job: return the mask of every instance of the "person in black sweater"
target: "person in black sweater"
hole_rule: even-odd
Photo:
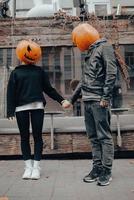
[[[7,89],[7,118],[12,121],[16,115],[18,127],[20,132],[21,140],[21,148],[23,156],[25,163],[25,171],[22,177],[24,179],[40,179],[40,167],[39,165],[41,158],[43,146],[42,134],[42,130],[44,115],[44,108],[46,104],[46,99],[45,101],[44,93],[61,104],[63,108],[68,108],[71,104],[61,96],[56,90],[56,89],[51,86],[48,76],[44,70],[39,66],[34,65],[34,63],[26,62],[25,63],[16,67],[11,73],[8,84]],[[30,134],[29,128],[30,124],[31,120],[33,139],[34,137],[34,162],[32,165],[31,155],[30,140],[29,142]]]

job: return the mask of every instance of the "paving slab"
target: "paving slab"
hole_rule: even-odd
[[[82,180],[84,176],[88,173],[92,166],[92,160],[42,160],[41,163],[42,172],[40,180],[22,180],[21,177],[23,173],[24,164],[22,160],[6,161],[0,161],[0,198],[5,197],[9,200],[38,200],[36,199],[45,200],[115,200],[119,199],[124,200],[134,200],[134,159],[115,159],[113,167],[113,180],[109,186],[102,187],[96,185],[96,182],[92,183],[84,183]]]

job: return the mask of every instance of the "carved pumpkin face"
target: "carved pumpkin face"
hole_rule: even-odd
[[[40,59],[41,55],[41,49],[39,45],[32,41],[30,41],[22,40],[17,46],[16,50],[16,54],[19,60],[27,64],[31,64],[35,63]]]
[[[90,46],[99,39],[100,39],[99,33],[98,32],[95,28],[90,25],[86,23],[82,23],[84,24],[81,24],[74,28],[74,30],[72,32],[72,40],[74,44],[76,44],[77,47],[82,51],[88,50],[89,46]]]

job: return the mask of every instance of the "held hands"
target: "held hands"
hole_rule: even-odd
[[[61,102],[62,106],[63,109],[67,109],[71,107],[71,103],[67,100],[64,100]]]

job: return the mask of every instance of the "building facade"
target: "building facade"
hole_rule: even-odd
[[[34,0],[28,0],[30,1],[24,0],[10,0],[9,2],[11,13],[11,15],[13,15],[14,9],[14,5],[15,3],[16,11],[16,17],[26,17],[29,11],[32,9],[41,5],[44,6],[44,7],[45,12],[42,14],[45,16],[50,15],[46,9],[45,8],[46,7],[50,6],[50,10],[53,12],[51,14],[55,12],[56,12],[60,9],[64,10],[67,14],[74,15],[79,15],[80,11],[80,10],[76,4],[78,5],[79,0]],[[95,14],[98,16],[105,16],[110,15],[114,13],[121,14],[133,14],[134,10],[134,5],[133,0],[88,0],[84,0],[86,7],[87,11],[91,14]]]
[[[33,17],[33,14],[40,15],[40,13],[38,12],[36,13],[35,11],[31,16],[27,13],[32,9],[34,9],[34,12],[36,8],[38,9],[41,5],[42,9],[44,6],[44,10],[45,12],[42,11],[44,16],[52,15],[60,9],[64,10],[67,14],[74,15],[76,15],[76,8],[74,8],[73,3],[73,1],[71,0],[65,1],[67,0],[28,0],[30,1],[24,0],[10,0],[10,3],[9,3],[12,15],[13,15],[14,9],[14,5],[15,3],[16,11],[16,17],[26,17],[27,15],[31,17]],[[50,10],[51,12],[51,13],[49,12]],[[49,10],[48,8],[49,6]]]
[[[44,70],[48,72],[50,77],[51,82],[64,97],[69,98],[72,92],[70,86],[71,80],[75,79],[80,80],[81,74],[81,69],[84,59],[84,54],[80,52],[77,48],[73,46],[71,39],[71,32],[75,24],[79,23],[79,21],[74,23],[70,16],[67,22],[64,17],[58,18],[53,18],[55,12],[61,9],[67,13],[67,15],[80,15],[80,9],[76,6],[72,0],[28,0],[10,0],[9,5],[10,5],[11,15],[17,14],[15,18],[5,19],[0,19],[0,80],[1,84],[0,93],[0,116],[4,118],[6,111],[6,86],[10,72],[19,62],[16,57],[15,52],[15,48],[18,42],[23,39],[32,39],[41,45],[42,51],[42,59],[39,64],[43,66]],[[112,44],[117,43],[120,45],[121,53],[129,67],[128,69],[130,77],[130,88],[126,88],[124,81],[121,81],[123,98],[123,106],[129,106],[133,105],[134,89],[134,25],[133,18],[129,16],[129,19],[124,20],[120,20],[117,18],[113,20],[103,20],[101,21],[89,19],[91,24],[97,28],[100,33],[111,41]],[[86,8],[90,14],[94,13],[99,16],[106,16],[116,12],[120,7],[120,5],[133,10],[133,4],[131,0],[125,1],[120,0],[116,1],[108,0],[85,0]],[[47,96],[49,104],[47,109],[60,109],[59,105],[52,101]],[[37,15],[41,14],[41,16]]]
[[[13,5],[16,4],[16,17],[26,17],[28,12],[32,9],[41,5],[45,7],[51,6],[53,11],[53,12],[57,12],[60,9],[64,10],[67,14],[74,15],[79,15],[80,10],[78,4],[80,3],[77,3],[77,7],[76,4],[76,3],[71,0],[32,0],[26,1],[28,0],[10,0],[9,6],[10,5],[11,12],[13,15]],[[87,11],[91,14],[93,14],[93,13],[99,16],[106,16],[111,14],[112,12],[112,8],[110,0],[85,0],[85,3]],[[48,15],[48,11],[46,9],[44,13],[44,17]],[[40,13],[37,14],[40,15]],[[76,1],[78,2],[80,1]]]
[[[73,23],[75,22],[71,21],[65,22],[63,18],[62,19],[44,18],[37,18],[39,19],[31,18],[16,18],[15,20],[9,19],[1,19],[0,22],[0,80],[1,84],[0,91],[0,116],[5,118],[6,108],[6,88],[9,75],[11,71],[19,62],[16,57],[15,52],[15,48],[18,42],[23,39],[30,39],[35,41],[41,45],[42,51],[42,59],[39,64],[43,66],[44,70],[48,72],[51,82],[64,97],[69,98],[72,93],[70,86],[70,82],[74,79],[80,80],[81,74],[81,69],[84,59],[84,54],[80,52],[77,48],[73,46],[71,39],[71,32],[73,28],[80,21]],[[90,20],[90,23],[98,29],[101,34],[109,39],[112,44],[118,41],[120,46],[122,55],[125,59],[129,67],[130,81],[130,88],[127,88],[121,76],[122,93],[123,97],[123,106],[128,107],[133,106],[134,92],[134,30],[133,21],[127,20],[102,20],[98,27],[98,21]],[[61,109],[60,105],[51,100],[47,96],[48,102],[48,109],[54,110]],[[116,27],[116,29],[112,27]]]
[[[86,3],[88,8],[88,12],[92,14],[92,13],[97,15],[98,16],[104,16],[111,15],[112,11],[111,8],[111,4],[110,0],[87,0]]]
[[[134,1],[132,0],[118,0],[114,1],[116,0],[111,0],[112,13],[113,12],[114,12],[121,15],[133,15],[134,11]],[[120,13],[117,13],[117,9],[118,11]]]

